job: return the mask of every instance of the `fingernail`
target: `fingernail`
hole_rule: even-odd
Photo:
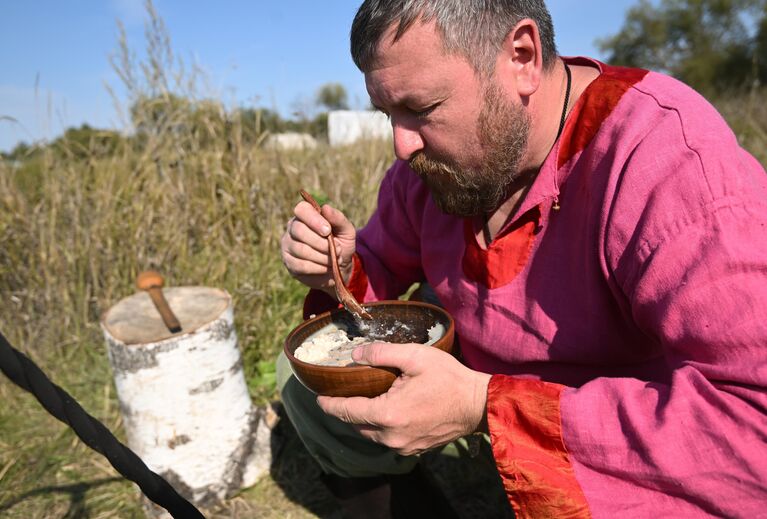
[[[362,359],[363,355],[363,347],[361,346],[357,346],[352,352],[352,359],[356,362],[360,361]]]
[[[325,235],[329,235],[331,231],[330,227],[326,225],[323,225],[321,228],[321,232]]]

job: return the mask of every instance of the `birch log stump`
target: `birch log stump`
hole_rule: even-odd
[[[146,292],[137,293],[122,300],[104,314],[102,324],[129,446],[153,470],[162,476],[185,497],[205,509],[240,489],[254,484],[259,477],[268,472],[271,462],[270,435],[273,417],[271,408],[259,409],[253,407],[246,386],[233,321],[232,299],[225,291],[204,287],[176,287],[164,289],[164,295],[183,328],[179,333],[171,333],[164,324]],[[150,515],[162,515],[148,507]]]

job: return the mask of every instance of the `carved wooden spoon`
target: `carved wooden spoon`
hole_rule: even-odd
[[[137,288],[148,292],[165,325],[171,333],[179,333],[182,329],[178,319],[173,312],[163,294],[162,289],[164,285],[164,280],[161,274],[153,270],[149,270],[141,273],[137,276],[136,283]]]
[[[344,284],[343,279],[338,263],[332,231],[327,237],[332,267],[335,291],[338,299],[348,311],[362,318],[371,320],[372,316],[363,308]],[[313,197],[306,191],[301,188],[300,193],[303,199],[312,205],[317,212],[321,214],[321,207]]]

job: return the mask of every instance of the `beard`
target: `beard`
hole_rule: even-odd
[[[485,90],[484,100],[477,122],[479,142],[482,150],[481,165],[478,169],[466,169],[451,161],[428,158],[422,151],[410,159],[409,165],[426,183],[437,206],[445,213],[463,217],[467,217],[490,213],[497,209],[510,194],[510,186],[520,177],[519,166],[527,145],[530,123],[529,116],[522,106],[506,99],[497,85],[491,84]]]

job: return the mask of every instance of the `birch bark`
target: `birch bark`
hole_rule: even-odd
[[[173,335],[164,326],[148,295],[142,292],[125,298],[103,314],[102,323],[128,444],[149,467],[170,482],[179,492],[198,506],[205,508],[243,488],[251,485],[268,470],[271,463],[269,409],[258,409],[253,406],[247,389],[234,324],[231,297],[225,291],[204,287],[176,287],[164,289],[165,297],[182,325],[182,331]]]

